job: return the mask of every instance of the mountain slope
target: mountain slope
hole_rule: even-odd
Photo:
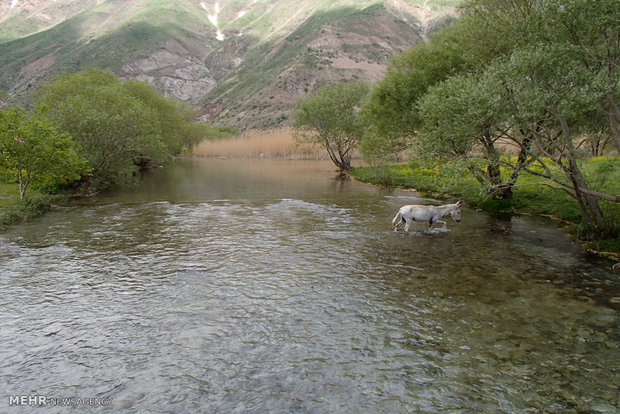
[[[381,4],[364,9],[342,8],[314,14],[290,34],[282,39],[262,43],[248,52],[242,64],[204,98],[203,103],[211,103],[206,113],[224,122],[255,127],[268,127],[287,122],[286,111],[300,97],[323,84],[356,77],[376,81],[384,73],[389,57],[407,48],[421,37],[419,33],[400,21],[396,21]]]
[[[201,67],[207,55],[213,51],[218,42],[207,28],[209,23],[206,15],[189,1],[118,0],[101,3],[71,17],[47,30],[19,39],[0,44],[0,88],[18,95],[23,94],[41,79],[46,79],[52,74],[64,71],[72,71],[95,66],[111,70],[122,76],[126,65],[155,55],[162,50],[170,50],[178,57],[176,65],[180,67],[196,59]],[[205,74],[192,74],[191,80],[205,79]],[[127,77],[142,74],[128,72]],[[206,76],[206,82],[213,84],[212,79]]]
[[[49,1],[27,0],[11,0],[0,2],[0,43],[21,38],[50,28],[73,16],[91,8],[97,5],[102,0],[63,0]]]
[[[107,0],[14,0],[0,5],[0,88],[16,98],[24,97],[37,83],[56,73],[96,66],[111,70],[122,77],[145,79],[166,94],[200,106],[203,120],[231,123],[243,127],[268,127],[287,122],[288,109],[298,98],[325,83],[356,77],[372,80],[380,78],[391,55],[402,51],[456,14],[451,0],[334,0]]]

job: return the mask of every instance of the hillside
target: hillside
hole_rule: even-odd
[[[147,80],[165,94],[190,102],[200,108],[201,120],[232,124],[242,127],[270,127],[287,123],[289,106],[300,97],[324,83],[357,77],[372,80],[379,79],[384,72],[390,56],[403,50],[456,15],[454,5],[458,0],[261,0],[175,0],[13,0],[0,3],[0,88],[19,101],[39,82],[56,73],[96,66],[111,70],[122,77]]]

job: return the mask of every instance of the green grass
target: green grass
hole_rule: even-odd
[[[13,184],[0,182],[0,226],[3,225],[10,224],[21,221],[21,216],[18,214],[19,208],[18,189],[17,184]]]
[[[18,194],[18,188],[16,184],[15,184],[0,182],[0,197],[10,197],[17,196]]]
[[[18,189],[16,184],[11,184],[0,182],[0,211],[3,212],[16,206],[18,199]]]
[[[503,211],[518,214],[549,216],[566,224],[565,231],[577,237],[580,233],[582,224],[580,212],[576,201],[564,192],[545,185],[551,182],[530,174],[522,173],[513,192],[513,200],[495,200],[490,198],[480,184],[467,171],[456,165],[445,164],[440,166],[429,167],[420,161],[413,161],[407,164],[393,165],[378,167],[357,167],[350,173],[358,180],[385,186],[400,186],[430,193],[437,198],[448,197],[465,199],[470,206],[489,211]],[[614,195],[620,194],[620,157],[598,157],[580,160],[580,166],[592,189]],[[597,240],[584,242],[585,247],[593,251],[610,253],[615,256],[620,256],[620,234],[613,239]],[[608,221],[617,227],[620,222],[620,204],[604,200],[598,200]]]

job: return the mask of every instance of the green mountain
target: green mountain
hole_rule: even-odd
[[[199,107],[203,120],[233,124],[243,127],[269,127],[287,123],[289,107],[299,98],[324,83],[357,77],[373,81],[381,78],[391,55],[401,52],[432,31],[454,19],[459,0],[106,0],[14,0],[0,3],[0,88],[16,99],[23,98],[37,83],[56,73],[94,67],[109,69],[124,78],[144,79],[167,95],[188,101]]]

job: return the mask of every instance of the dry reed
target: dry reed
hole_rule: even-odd
[[[213,140],[205,140],[194,147],[192,151],[193,155],[205,157],[238,158],[275,158],[298,159],[326,159],[326,153],[319,147],[315,145],[297,143],[293,138],[293,132],[289,129],[280,129],[276,130],[260,131],[255,130],[249,131],[238,137]]]

